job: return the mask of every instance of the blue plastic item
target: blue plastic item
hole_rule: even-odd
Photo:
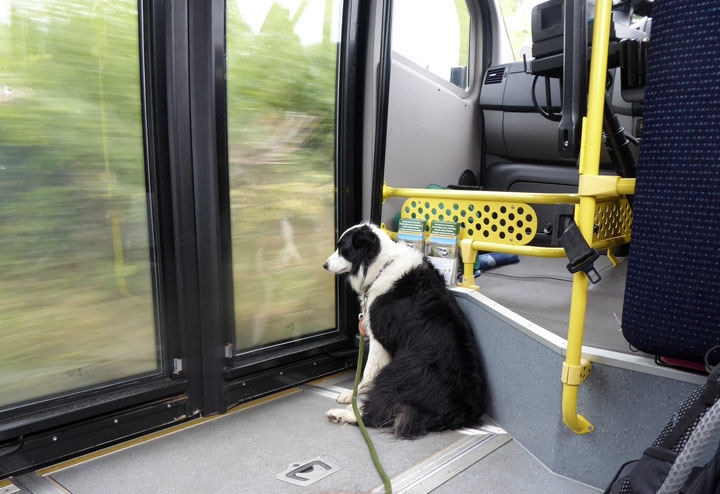
[[[477,256],[474,266],[474,270],[484,271],[496,267],[519,262],[518,256],[513,254],[497,253],[489,253]]]
[[[495,253],[490,253],[486,254],[478,255],[475,262],[473,275],[476,277],[480,276],[482,272],[496,267],[519,262],[518,256],[513,254]],[[462,273],[458,273],[458,281],[462,280]]]

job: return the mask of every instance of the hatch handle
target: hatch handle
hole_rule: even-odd
[[[297,473],[304,473],[313,470],[316,465],[320,466],[326,470],[330,470],[333,468],[323,462],[319,460],[315,460],[302,465],[287,473],[286,477],[297,480],[305,482],[311,479],[307,478],[301,477]]]

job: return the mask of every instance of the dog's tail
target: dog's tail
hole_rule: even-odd
[[[422,437],[428,433],[427,424],[416,408],[411,405],[405,403],[395,404],[395,418],[393,426],[393,431],[396,436],[411,439]]]
[[[411,439],[419,438],[425,435],[430,431],[426,422],[426,417],[422,414],[413,406],[407,403],[401,402],[390,403],[377,400],[373,400],[364,402],[362,415],[363,421],[369,426],[384,429],[393,432],[396,436]]]

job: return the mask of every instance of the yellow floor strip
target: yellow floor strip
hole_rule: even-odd
[[[355,369],[351,369],[344,371],[326,376],[309,382],[306,384],[316,385],[320,383],[324,382],[341,377],[347,375],[353,375]]]
[[[293,388],[265,397],[242,404],[232,408],[225,413],[208,417],[202,417],[150,434],[128,441],[91,453],[44,468],[37,471],[39,475],[43,476],[57,472],[79,464],[99,458],[131,447],[149,441],[213,420],[256,406],[263,404],[300,391],[300,388]],[[11,480],[0,481],[0,488],[8,487],[13,484]]]

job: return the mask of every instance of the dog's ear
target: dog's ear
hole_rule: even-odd
[[[368,227],[363,227],[352,236],[352,248],[359,251],[361,250],[374,252],[378,250],[380,241],[376,234]]]

